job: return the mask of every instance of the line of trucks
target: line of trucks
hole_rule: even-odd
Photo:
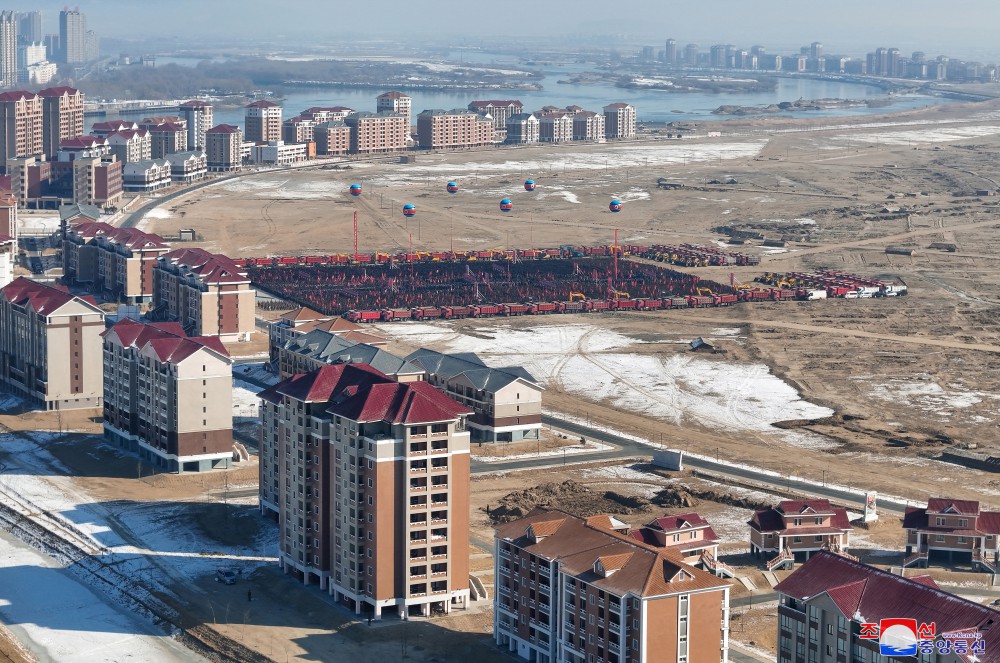
[[[667,262],[675,265],[689,267],[738,265],[739,266],[751,266],[760,264],[760,257],[725,251],[715,247],[686,244],[677,245],[656,245],[648,247],[632,247],[636,249],[646,249],[642,251],[636,251],[632,254],[660,262]]]
[[[859,299],[904,296],[908,293],[906,284],[889,283],[876,279],[834,271],[818,271],[809,273],[797,272],[777,273],[767,272],[755,278],[755,281],[785,289],[793,289],[807,293],[803,298],[808,300],[832,298]]]

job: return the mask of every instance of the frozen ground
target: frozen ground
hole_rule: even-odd
[[[941,385],[926,374],[917,374],[911,379],[891,379],[886,381],[878,376],[871,375],[855,376],[854,380],[866,386],[871,397],[879,400],[891,402],[906,401],[920,406],[926,415],[935,417],[942,420],[947,420],[954,416],[956,410],[965,410],[978,406],[977,411],[989,411],[992,415],[999,411],[1000,395],[967,389],[962,384],[951,384]]]
[[[0,617],[14,636],[40,661],[50,661],[54,663],[107,662],[126,660],[165,662],[200,662],[205,660],[164,635],[158,634],[150,625],[87,586],[48,557],[0,530]]]
[[[690,354],[643,354],[627,352],[640,342],[627,336],[583,323],[516,329],[499,320],[472,330],[473,335],[458,334],[445,324],[418,323],[393,325],[391,335],[411,345],[431,345],[452,352],[475,352],[492,365],[521,365],[550,389],[557,387],[593,401],[612,403],[615,407],[677,424],[698,424],[729,432],[773,433],[784,437],[790,444],[813,447],[831,444],[821,439],[778,430],[770,425],[779,420],[824,418],[834,412],[801,399],[796,390],[772,374],[764,364],[741,364],[704,359]]]
[[[260,390],[260,388],[250,383],[237,379],[233,379],[233,412],[234,416],[253,418],[258,417],[259,399],[257,395]]]
[[[562,458],[568,455],[572,455],[585,454],[609,450],[613,448],[612,446],[593,441],[588,441],[581,445],[570,446],[537,453],[526,453],[513,455],[495,456],[482,456],[472,455],[472,459],[484,463],[506,462],[516,460],[547,458]]]

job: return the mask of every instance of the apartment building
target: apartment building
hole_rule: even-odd
[[[151,141],[151,149],[152,159],[161,159],[170,154],[187,150],[188,134],[188,127],[172,122],[165,122],[148,128]]]
[[[778,663],[878,663],[884,661],[918,660],[922,663],[959,663],[995,661],[1000,650],[1000,612],[941,590],[930,576],[903,577],[824,550],[816,554],[775,587],[778,597]],[[914,620],[921,637],[916,656],[883,656],[880,652],[879,639],[884,619]],[[965,636],[946,640],[940,636],[951,632]]]
[[[468,105],[468,109],[473,112],[482,115],[489,115],[493,121],[493,125],[496,130],[505,130],[509,119],[514,116],[523,113],[523,103],[518,100],[485,100],[481,101],[473,101]]]
[[[351,128],[351,145],[350,152],[356,154],[367,154],[401,152],[406,149],[409,132],[409,116],[398,113],[384,111],[377,114],[366,112],[353,113],[345,118],[344,123]]]
[[[330,316],[319,313],[307,307],[300,307],[280,315],[278,319],[268,324],[270,356],[271,360],[277,360],[279,351],[291,339],[315,330],[325,331],[355,343],[363,343],[375,346],[387,345],[387,339],[362,331],[363,327],[338,316]]]
[[[364,363],[399,382],[421,381],[424,377],[424,370],[415,364],[374,345],[353,341],[353,333],[341,334],[314,328],[313,330],[293,337],[278,350],[278,374],[282,380],[296,374],[309,372],[328,364],[357,363]],[[385,345],[380,338],[378,345]]]
[[[457,109],[449,111],[437,109],[423,110],[417,117],[417,133],[419,148],[424,149],[460,149],[486,147],[493,144],[493,121],[489,118],[466,109]]]
[[[906,507],[902,526],[906,532],[906,556],[903,566],[921,565],[926,567],[931,560],[946,560],[950,563],[954,562],[971,563],[973,567],[995,574],[1000,560],[1000,512],[983,511],[978,501],[943,498],[929,499],[927,507]]]
[[[71,202],[97,206],[103,209],[114,208],[120,204],[123,197],[123,164],[112,157],[110,161],[98,156],[75,159],[72,163],[72,181],[73,185]],[[59,161],[53,167],[58,167]]]
[[[355,109],[341,106],[333,107],[312,107],[300,113],[300,117],[311,119],[314,123],[319,124],[326,122],[341,122],[349,115],[355,112]]]
[[[344,155],[350,153],[352,142],[352,127],[347,126],[343,121],[334,121],[330,120],[316,125],[313,131],[316,144],[317,155]]]
[[[191,100],[178,105],[179,116],[185,121],[187,130],[186,145],[181,151],[206,150],[206,133],[213,125],[213,106],[207,102],[196,100]]]
[[[122,120],[110,120],[112,121],[97,122],[92,125],[91,131],[91,135],[102,137],[106,138],[112,134],[121,131],[134,131],[140,128],[138,124],[132,121]]]
[[[60,35],[59,35],[62,57],[60,61],[69,64],[79,64],[87,61],[88,57],[86,41],[87,32],[85,15],[77,9],[69,10],[67,6],[59,14]]]
[[[111,155],[111,150],[106,138],[92,135],[79,135],[74,137],[61,140],[56,153],[48,155],[50,159],[61,161],[72,161],[79,157],[107,157]]]
[[[0,193],[0,288],[4,287],[14,280],[14,270],[17,263],[18,250],[17,213],[17,200],[13,195]]]
[[[19,157],[6,160],[6,172],[10,180],[10,188],[19,205],[24,208],[37,207],[42,199],[44,193],[43,189],[51,178],[52,162],[40,161],[35,157]]]
[[[539,142],[554,143],[568,142],[573,139],[573,126],[574,128],[573,114],[565,111],[548,112],[541,113],[539,119]]]
[[[499,368],[490,368],[475,354],[450,355],[423,348],[406,357],[405,360],[423,370],[428,382],[458,402],[471,408],[475,414],[466,421],[472,440],[479,442],[506,442],[540,438],[543,387],[524,368],[516,366]]]
[[[265,100],[261,100],[248,104],[245,108],[245,139],[250,142],[261,143],[281,140],[282,134],[282,108],[279,104]]]
[[[107,141],[111,153],[115,155],[116,160],[124,164],[143,161],[152,159],[152,137],[146,129],[123,129],[107,134]]]
[[[157,259],[171,250],[162,237],[133,228],[116,228],[106,223],[89,221],[70,226],[65,231],[62,245],[64,278],[67,282],[79,285],[89,284],[89,290],[109,298],[122,300],[129,304],[146,303],[152,301],[154,288],[153,272],[157,264]]]
[[[156,320],[179,322],[186,332],[193,336],[219,336],[225,341],[247,340],[255,330],[255,292],[251,287],[246,271],[224,255],[211,253],[199,248],[173,250],[159,257],[154,272],[154,294],[152,314]]]
[[[262,165],[289,165],[305,161],[308,157],[307,145],[299,143],[286,144],[282,139],[252,146],[250,159],[251,163]]]
[[[5,10],[0,13],[0,87],[10,87],[18,83],[18,43],[17,34],[18,20],[14,11]]]
[[[851,525],[845,509],[831,506],[827,499],[786,500],[771,508],[755,511],[749,522],[751,553],[756,557],[765,556],[769,570],[808,559],[810,555],[822,550],[846,551],[850,543]]]
[[[403,620],[416,611],[427,617],[434,608],[447,612],[454,606],[468,607],[469,439],[463,423],[468,411],[424,382],[398,383],[366,365],[342,364],[291,377],[262,393],[261,508],[277,507],[280,533],[279,558],[285,572],[297,574],[306,585],[314,582],[360,614],[366,608],[379,620],[384,609],[395,609]],[[268,472],[276,463],[279,469],[275,475]]]
[[[403,116],[406,136],[408,139],[412,125],[411,98],[406,94],[396,91],[392,91],[379,95],[376,99],[376,111],[380,114],[398,114]]]
[[[188,337],[177,323],[150,324],[124,319],[103,333],[104,401],[104,436],[156,466],[172,472],[190,472],[229,467],[233,457],[232,414],[232,360],[218,337]]]
[[[159,158],[126,163],[123,169],[123,189],[131,192],[150,192],[169,187],[172,181],[171,174],[171,164],[166,159]]]
[[[603,112],[605,120],[605,136],[610,139],[630,139],[636,136],[636,110],[634,106],[624,103],[614,103],[604,107]]]
[[[164,159],[170,164],[170,177],[172,181],[187,184],[208,177],[207,155],[201,150],[193,151],[179,152],[167,155]]]
[[[310,118],[299,116],[293,118],[289,118],[282,123],[282,140],[287,144],[306,143],[314,140],[314,130],[316,122]]]
[[[104,329],[104,314],[90,298],[74,297],[64,287],[47,285],[19,276],[0,290],[0,382],[11,391],[43,405],[46,410],[74,409],[100,407],[103,393],[103,366],[99,356],[100,334]]]
[[[53,158],[56,154],[62,141],[84,134],[84,107],[85,95],[79,90],[65,86],[42,89],[38,94],[42,103],[43,119],[42,150],[49,158]]]
[[[6,165],[8,159],[35,156],[43,153],[43,109],[41,97],[33,93],[24,91],[8,91],[0,94],[0,159]]]
[[[209,172],[223,172],[240,170],[243,162],[242,152],[243,142],[242,132],[237,126],[221,124],[206,131],[206,149],[207,163]]]
[[[506,129],[506,137],[505,142],[508,144],[517,144],[538,143],[540,133],[539,120],[534,114],[528,113],[521,113],[512,116],[507,122]]]
[[[605,142],[605,119],[604,115],[592,111],[580,110],[573,115],[572,122],[572,139],[580,141],[601,142]]]
[[[494,640],[523,659],[540,663],[652,663],[657,662],[716,663],[728,661],[729,583],[683,562],[669,550],[650,547],[626,535],[628,525],[606,515],[583,518],[555,509],[536,508],[527,517],[495,527],[495,553]]]

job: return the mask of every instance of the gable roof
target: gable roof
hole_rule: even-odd
[[[808,600],[823,593],[827,594],[844,616],[855,621],[876,622],[883,618],[915,618],[918,623],[935,622],[939,633],[962,630],[980,630],[988,651],[1000,650],[1000,612],[940,590],[923,578],[916,579],[902,577],[826,551],[819,551],[775,587],[777,592],[797,599]]]
[[[950,512],[963,515],[978,515],[980,512],[980,502],[971,500],[956,500],[948,498],[932,498],[928,500],[928,505],[926,511],[930,513],[939,513]]]
[[[53,285],[37,282],[22,276],[17,278],[0,290],[0,296],[16,306],[29,307],[39,315],[45,316],[54,314],[67,304],[75,301],[96,313],[104,313],[96,305],[92,297],[77,297],[73,295],[63,286]]]
[[[106,341],[115,340],[124,347],[131,347],[141,349],[149,345],[160,361],[174,363],[181,361],[202,348],[206,348],[229,360],[230,354],[218,337],[206,336],[188,337],[179,323],[161,323],[149,324],[126,318],[121,320],[101,334]]]
[[[266,100],[258,100],[247,105],[245,108],[256,108],[260,109],[269,108],[280,108],[280,104]]]
[[[404,383],[393,382],[367,385],[359,389],[357,393],[343,401],[328,408],[328,412],[342,416],[361,423],[380,421],[392,424],[411,424],[445,422],[457,419],[462,415],[472,414],[473,410],[459,404],[424,381]]]
[[[40,90],[37,96],[44,97],[56,97],[66,95],[74,96],[80,93],[79,90],[66,86],[58,86]]]
[[[419,375],[425,372],[423,368],[383,349],[364,343],[356,343],[345,334],[341,335],[318,329],[313,330],[293,338],[284,345],[285,349],[327,364],[346,363],[361,363],[368,364],[387,375]]]
[[[425,348],[421,348],[407,356],[406,360],[415,364],[430,374],[449,380],[464,375],[475,388],[491,392],[496,391],[518,380],[524,381],[531,386],[540,390],[542,386],[522,367],[496,368],[487,367],[478,356],[468,353],[453,355],[446,354]]]

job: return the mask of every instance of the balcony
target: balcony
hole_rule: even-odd
[[[615,633],[620,633],[620,626],[619,622],[614,621],[610,621],[608,625],[610,632]]]
[[[509,550],[505,550],[501,548],[499,552],[499,555],[501,558],[509,560],[511,558],[511,554]]]
[[[608,651],[615,655],[619,655],[621,650],[619,645],[615,643],[609,641],[608,646]]]

